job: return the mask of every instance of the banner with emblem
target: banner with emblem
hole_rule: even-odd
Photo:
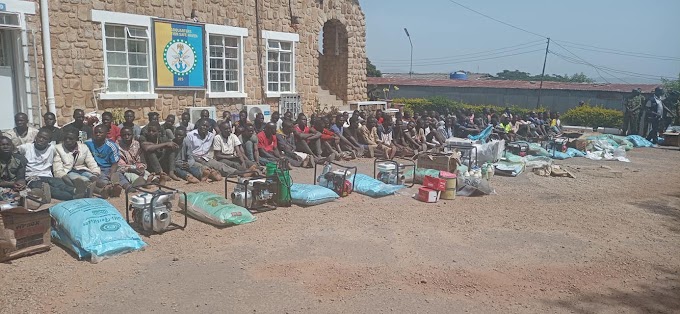
[[[154,39],[155,69],[156,89],[206,89],[205,66],[205,46],[204,25],[192,23],[154,19],[153,21]]]

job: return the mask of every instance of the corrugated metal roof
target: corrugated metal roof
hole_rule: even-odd
[[[434,79],[430,80],[426,79],[391,78],[379,77],[367,77],[367,84],[372,85],[420,86],[441,87],[480,88],[530,89],[538,89],[540,82],[536,81],[485,80],[456,80]],[[550,90],[572,90],[595,91],[622,92],[630,92],[634,89],[640,88],[645,93],[653,92],[654,88],[659,84],[614,84],[592,83],[573,83],[551,82],[543,82],[543,89]]]

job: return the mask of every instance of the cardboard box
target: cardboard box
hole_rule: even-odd
[[[48,208],[43,208],[35,211],[29,210],[23,207],[18,207],[0,212],[0,262],[42,252],[47,251],[51,248],[51,219]]]
[[[418,155],[417,164],[417,168],[431,169],[455,173],[460,161],[451,154],[444,154],[424,153]]]
[[[439,200],[440,192],[435,190],[424,187],[420,187],[422,188],[419,188],[418,195],[417,199],[423,202],[430,203],[435,203]]]
[[[680,133],[674,132],[666,132],[662,134],[663,140],[664,138],[663,146],[669,146],[680,147]]]
[[[445,191],[446,189],[446,180],[444,179],[437,178],[430,176],[425,176],[423,182],[423,186],[430,189],[438,191]]]

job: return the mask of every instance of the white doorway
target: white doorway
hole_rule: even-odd
[[[19,106],[19,100],[18,87],[19,80],[18,75],[19,73],[17,64],[17,53],[18,31],[7,29],[0,29],[0,94],[2,99],[0,103],[0,129],[4,130],[14,128],[14,123],[13,118]]]

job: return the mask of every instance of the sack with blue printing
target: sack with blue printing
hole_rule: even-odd
[[[354,191],[361,194],[374,197],[380,197],[394,194],[400,189],[405,187],[402,185],[394,185],[386,184],[382,182],[364,174],[356,174],[356,175],[347,179],[351,182],[354,182]]]
[[[62,244],[83,258],[89,258],[91,262],[96,263],[104,259],[142,249],[147,245],[129,225],[115,207],[103,199],[93,198],[66,201],[50,207],[50,214],[55,222],[54,228],[57,232],[52,233],[55,241]],[[83,250],[78,252],[77,248]]]
[[[307,184],[294,183],[291,187],[291,193],[292,203],[301,206],[313,206],[333,201],[339,198],[338,194],[332,190],[323,186]]]

